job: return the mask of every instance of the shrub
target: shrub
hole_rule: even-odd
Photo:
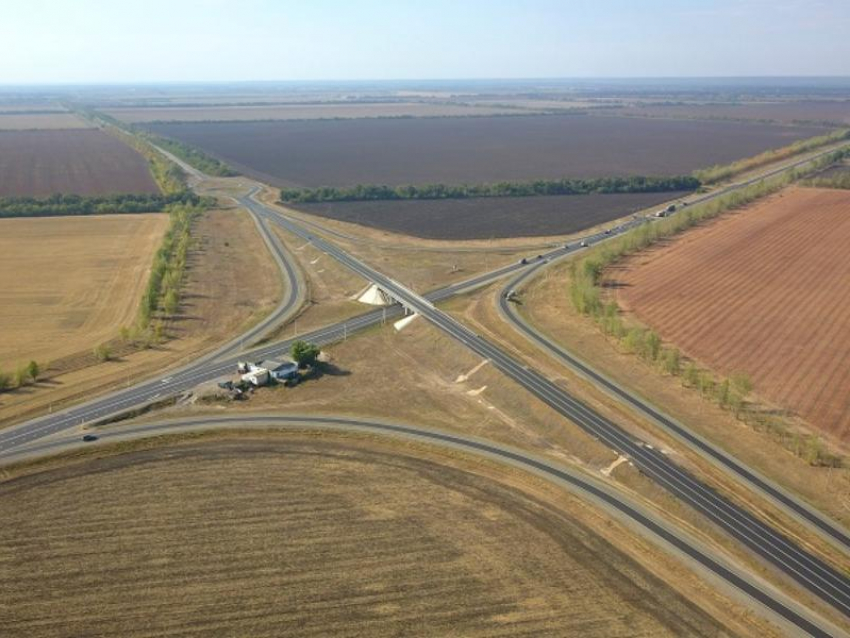
[[[105,362],[111,360],[112,356],[112,351],[109,345],[104,343],[99,345],[95,347],[93,352],[98,361]]]

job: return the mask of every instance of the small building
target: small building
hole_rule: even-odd
[[[292,361],[266,360],[262,362],[263,367],[268,370],[272,378],[279,381],[286,381],[291,380],[299,376],[298,365]]]
[[[246,382],[258,387],[268,385],[270,378],[270,373],[268,369],[262,368],[256,368],[251,371],[241,376],[242,381]]]

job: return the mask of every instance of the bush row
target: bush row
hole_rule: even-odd
[[[86,196],[63,194],[56,194],[45,198],[23,197],[0,198],[0,218],[90,215],[94,214],[159,212],[172,205],[198,206],[203,198],[186,190],[176,193],[168,194],[120,194],[101,196]]]
[[[529,196],[631,193],[686,191],[696,190],[700,185],[699,180],[692,176],[652,177],[633,176],[586,179],[539,180],[524,182],[500,182],[489,184],[471,184],[455,185],[439,184],[391,186],[381,185],[358,185],[348,188],[329,187],[307,188],[283,188],[280,193],[281,201],[289,203],[306,203],[352,201],[429,199],[455,199],[489,197],[524,197]]]
[[[811,171],[825,167],[844,157],[845,152],[837,152],[813,162],[807,169],[799,169],[694,206],[671,217],[652,223],[648,222],[615,239],[589,250],[582,259],[571,263],[569,294],[573,306],[579,313],[591,317],[606,335],[616,340],[622,349],[658,366],[669,375],[681,376],[683,385],[698,390],[701,394],[757,428],[766,430],[785,446],[812,465],[827,466],[840,466],[843,458],[829,452],[818,437],[805,435],[790,431],[782,420],[746,409],[745,398],[752,388],[747,375],[737,374],[729,378],[722,378],[697,367],[693,361],[685,363],[678,348],[665,346],[657,333],[646,328],[625,326],[617,302],[603,300],[599,284],[605,268],[627,255],[633,254],[722,213],[745,205],[779,190]]]
[[[831,144],[845,140],[850,140],[850,128],[844,128],[828,134],[798,141],[784,147],[764,152],[756,156],[738,161],[727,165],[719,165],[696,171],[692,174],[704,184],[710,184],[725,180],[750,170]]]

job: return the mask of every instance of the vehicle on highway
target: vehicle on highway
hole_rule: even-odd
[[[526,258],[522,258],[519,263],[522,265],[527,265],[528,263],[528,259]]]
[[[584,240],[583,239],[580,243],[580,247],[582,247],[583,248],[588,246],[587,242]]]
[[[97,435],[91,434],[85,434],[81,439],[85,442],[92,442],[97,441],[99,437]]]

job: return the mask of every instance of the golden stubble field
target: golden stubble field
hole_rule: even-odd
[[[723,636],[732,633],[549,500],[481,474],[471,460],[436,461],[418,448],[343,436],[258,435],[173,445],[77,463],[0,483],[0,601],[0,633],[5,636],[119,635],[128,637],[205,635],[240,636],[519,636]]]
[[[168,223],[168,216],[163,214],[141,214],[17,219],[0,219],[0,327],[0,369],[8,371],[18,364],[33,359],[43,363],[82,351],[89,351],[96,345],[114,337],[122,326],[132,324],[147,280],[153,257]]]

